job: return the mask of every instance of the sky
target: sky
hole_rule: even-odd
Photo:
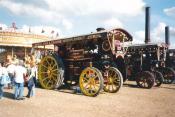
[[[151,14],[151,42],[164,42],[164,28],[168,25],[170,29],[170,41],[171,45],[170,48],[175,48],[175,0],[0,0],[0,26],[3,30],[7,30],[11,27],[13,22],[15,23],[18,30],[24,32],[28,33],[30,28],[30,33],[38,34],[51,35],[55,35],[59,34],[60,37],[74,36],[76,35],[87,34],[91,32],[95,32],[97,27],[104,27],[105,29],[118,28],[122,28],[128,31],[133,37],[133,43],[144,43],[145,27],[145,6],[150,6]],[[44,30],[44,33],[41,31]]]

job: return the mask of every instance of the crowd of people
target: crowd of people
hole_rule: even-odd
[[[14,91],[14,99],[17,100],[22,100],[26,99],[23,97],[25,97],[23,91],[24,93],[24,85],[26,85],[28,90],[26,97],[29,98],[35,95],[35,88],[37,81],[37,69],[34,58],[33,56],[27,56],[29,57],[25,60],[20,60],[12,58],[10,55],[8,55],[5,63],[0,63],[0,99],[2,99],[3,98],[4,88],[5,87],[9,89],[13,89]]]

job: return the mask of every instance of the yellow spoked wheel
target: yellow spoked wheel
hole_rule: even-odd
[[[121,73],[118,69],[114,67],[111,67],[106,70],[105,71],[103,74],[104,82],[104,89],[103,87],[104,91],[111,93],[114,93],[118,91],[120,91],[118,90],[122,87],[123,83],[123,78]]]
[[[89,67],[85,68],[82,72],[80,76],[79,81],[80,88],[82,92],[84,95],[93,97],[98,95],[100,91],[103,87],[103,78],[101,72],[96,68],[92,67]]]
[[[38,73],[39,81],[42,87],[46,89],[51,89],[58,88],[58,86],[60,86],[62,84],[63,80],[61,73],[62,71],[61,66],[59,64],[59,60],[57,60],[56,56],[52,55],[47,55],[49,56],[44,57],[41,61],[38,67]]]

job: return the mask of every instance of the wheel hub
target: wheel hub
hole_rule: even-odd
[[[109,80],[108,83],[109,85],[113,84],[113,80],[110,76],[108,79]]]
[[[53,70],[49,67],[47,71],[48,76],[51,76],[52,71]]]
[[[95,82],[94,78],[90,78],[90,84],[93,85],[95,84]]]

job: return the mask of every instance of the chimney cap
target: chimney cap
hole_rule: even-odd
[[[105,28],[101,27],[100,27],[96,29],[97,32],[105,30]]]

